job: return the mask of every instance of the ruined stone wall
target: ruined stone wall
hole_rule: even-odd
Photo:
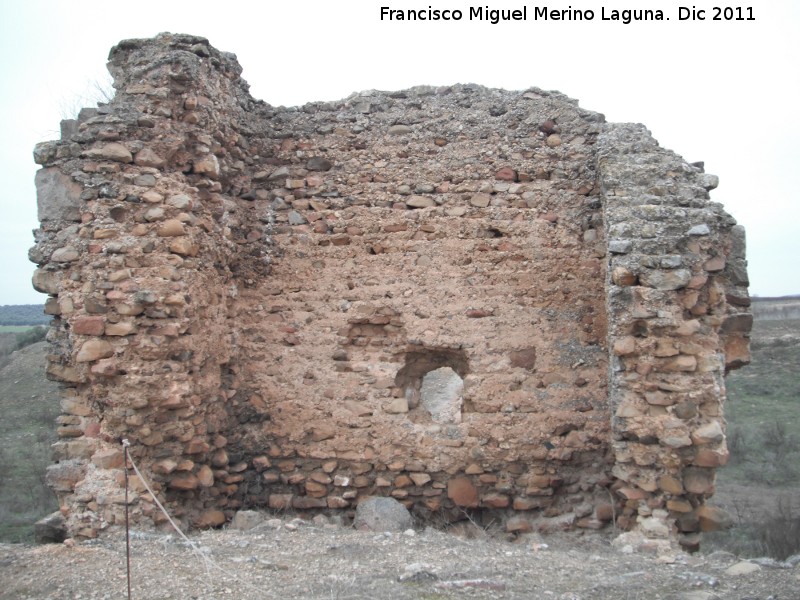
[[[719,205],[708,201],[708,191],[717,187],[717,177],[703,173],[702,165],[690,165],[673,153],[660,148],[641,125],[618,125],[608,130],[599,143],[598,171],[604,198],[604,215],[609,254],[607,298],[611,361],[609,388],[615,456],[614,476],[625,485],[618,491],[626,500],[623,526],[633,514],[648,532],[665,538],[673,521],[684,545],[694,549],[699,543],[698,530],[714,528],[718,513],[703,504],[714,491],[714,470],[728,461],[723,413],[725,395],[724,372],[749,363],[748,335],[752,325],[747,288],[744,230]]]
[[[626,528],[655,514],[666,528],[677,518],[686,533],[713,484],[713,467],[724,462],[723,354],[731,367],[746,362],[748,321],[743,236],[730,217],[706,199],[713,178],[660,147],[641,128],[612,125],[560,94],[538,90],[509,92],[468,85],[356,94],[343,101],[276,109],[249,97],[234,56],[216,51],[203,38],[164,34],[152,40],[123,41],[109,55],[117,95],[112,102],[63,125],[62,140],[37,145],[40,228],[31,257],[38,265],[33,285],[50,296],[46,311],[54,315],[48,373],[65,383],[55,465],[47,472],[74,535],[90,537],[121,518],[122,438],[171,511],[190,525],[221,525],[240,507],[349,511],[366,495],[392,495],[424,518],[451,520],[470,512],[516,511],[563,526],[600,527],[616,515]],[[134,519],[161,521],[148,494],[135,480]]]
[[[109,66],[118,92],[111,105],[83,111],[77,121],[63,123],[62,141],[37,145],[34,159],[44,167],[37,175],[41,227],[31,259],[41,265],[34,275],[34,287],[51,295],[45,310],[54,316],[48,374],[65,383],[55,465],[48,473],[49,484],[63,497],[71,532],[86,537],[121,518],[121,438],[130,439],[132,455],[155,477],[156,491],[170,498],[178,515],[219,506],[232,491],[211,469],[224,453],[228,398],[235,393],[227,384],[238,353],[237,332],[229,311],[238,291],[237,279],[251,281],[267,272],[269,215],[238,195],[240,180],[248,180],[248,164],[259,154],[259,137],[240,134],[265,106],[249,99],[235,59],[211,49],[203,39],[181,36],[161,39],[162,44],[122,43],[112,50]],[[136,510],[158,521],[163,519],[146,493],[135,498]]]
[[[275,217],[273,270],[265,283],[241,294],[238,303],[247,351],[239,373],[240,399],[252,416],[231,439],[245,460],[260,448],[264,454],[244,474],[243,503],[296,508],[348,507],[364,495],[388,494],[407,502],[423,515],[453,517],[469,507],[540,509],[569,514],[578,504],[583,517],[593,517],[596,501],[608,502],[609,416],[607,408],[602,228],[592,157],[601,118],[559,98],[536,92],[525,95],[460,86],[438,90],[423,88],[392,94],[372,92],[329,106],[310,106],[292,115],[288,136],[274,153],[282,167],[255,180],[256,191],[269,190]],[[429,371],[447,366],[463,379],[463,390],[435,409],[426,408],[422,380]],[[540,131],[544,122],[556,118],[561,134]]]

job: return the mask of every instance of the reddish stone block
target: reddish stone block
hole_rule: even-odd
[[[196,489],[199,487],[200,483],[197,477],[192,473],[183,473],[170,480],[169,487],[174,489],[186,491]]]
[[[74,320],[71,323],[73,334],[98,336],[103,335],[105,326],[105,317],[99,316],[88,316],[86,317],[81,317]]]
[[[195,526],[202,529],[222,526],[226,521],[225,515],[221,510],[210,509],[212,510],[207,510],[202,513],[192,521]]]
[[[513,351],[509,354],[511,366],[531,370],[535,369],[536,359],[536,349],[532,347],[522,349]]]
[[[478,494],[477,490],[470,479],[465,477],[457,477],[448,481],[447,490],[448,497],[458,506],[473,508],[478,506]]]
[[[483,497],[482,501],[482,505],[489,508],[505,508],[509,506],[510,502],[509,497],[503,494],[490,494]]]
[[[504,167],[495,173],[495,179],[503,181],[517,181],[517,172],[510,167]]]

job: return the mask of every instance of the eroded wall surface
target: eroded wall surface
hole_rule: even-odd
[[[609,416],[606,400],[606,375],[603,237],[591,158],[600,118],[561,100],[468,87],[444,90],[420,89],[393,95],[375,93],[352,98],[331,112],[312,110],[291,120],[291,135],[275,153],[289,174],[261,184],[273,197],[275,258],[265,284],[242,292],[237,302],[247,357],[237,374],[240,402],[250,402],[253,418],[232,438],[243,455],[264,447],[270,467],[246,475],[246,504],[267,502],[274,508],[348,506],[359,496],[384,492],[411,503],[427,517],[458,507],[543,508],[561,513],[595,497],[599,481],[607,485]],[[462,393],[427,404],[422,382],[426,373],[445,366],[464,381]],[[538,131],[541,124],[557,116],[561,138]],[[321,173],[306,168],[320,155],[335,166]]]
[[[713,467],[725,461],[722,368],[746,363],[748,322],[743,236],[730,217],[706,200],[714,178],[659,147],[643,128],[613,125],[560,94],[535,89],[513,93],[470,85],[355,94],[341,101],[277,109],[250,97],[234,56],[217,51],[201,37],[163,34],[154,39],[122,41],[109,55],[117,93],[113,101],[63,124],[62,141],[39,144],[35,152],[41,227],[36,233],[34,286],[50,295],[46,311],[54,315],[48,373],[65,384],[56,460],[48,473],[74,536],[90,537],[121,520],[122,438],[173,514],[194,526],[222,525],[239,507],[348,511],[369,494],[392,495],[426,519],[453,520],[469,511],[496,514],[513,510],[558,528],[599,527],[615,518],[627,528],[653,519],[691,535],[699,528],[698,511],[713,488]],[[133,516],[139,522],[164,522],[148,492],[134,479]],[[686,481],[705,480],[703,490]]]
[[[614,475],[622,485],[617,492],[626,499],[621,524],[628,526],[633,518],[648,533],[657,538],[678,532],[682,545],[696,549],[700,541],[699,531],[712,530],[724,524],[725,516],[704,502],[714,493],[715,469],[726,464],[729,456],[725,440],[725,372],[749,363],[749,334],[752,324],[746,267],[744,229],[716,203],[708,201],[708,192],[718,185],[717,177],[703,173],[700,165],[693,165],[659,146],[641,125],[614,125],[598,143],[598,160],[609,253],[607,299],[610,356],[609,389],[615,457]]]

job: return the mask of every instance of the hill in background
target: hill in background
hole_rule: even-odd
[[[752,298],[752,311],[755,319],[760,320],[773,320],[800,319],[800,295],[793,296],[773,297],[756,297]]]
[[[0,306],[0,326],[13,327],[25,326],[46,325],[50,322],[51,316],[44,314],[44,306],[39,304],[28,304],[24,305],[6,305]]]
[[[44,483],[45,468],[51,463],[51,444],[56,441],[55,420],[60,413],[57,384],[46,379],[44,373],[48,343],[41,341],[14,351],[8,358],[8,364],[0,369],[0,471],[0,541],[20,542],[33,540],[33,522],[58,508],[55,496]]]

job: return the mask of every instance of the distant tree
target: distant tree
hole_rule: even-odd
[[[16,341],[17,349],[20,349],[26,346],[36,343],[45,339],[47,332],[47,328],[43,326],[37,326],[23,332],[17,333],[16,336]]]
[[[0,306],[0,325],[9,326],[26,326],[45,325],[49,324],[51,317],[45,314],[43,305],[37,305],[30,304],[26,305],[8,305]]]

